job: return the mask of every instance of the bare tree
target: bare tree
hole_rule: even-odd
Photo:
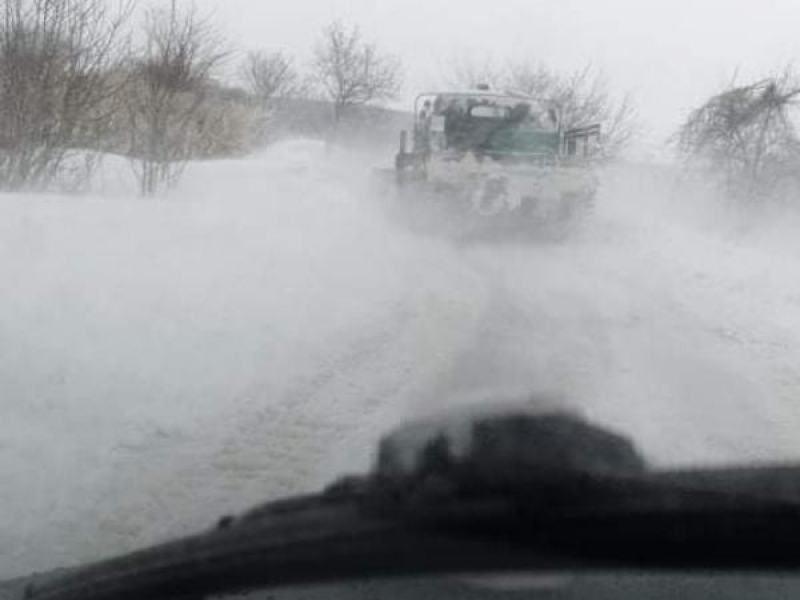
[[[196,152],[196,146],[206,127],[203,117],[203,110],[208,101],[208,89],[213,73],[225,56],[220,38],[208,22],[200,18],[193,4],[183,11],[178,9],[176,0],[172,0],[170,9],[150,9],[146,16],[144,30],[144,45],[140,57],[133,61],[128,106],[130,153],[142,196],[152,196],[176,183],[188,162]]]
[[[338,123],[349,108],[373,102],[383,101],[394,97],[399,90],[401,78],[400,62],[392,56],[381,54],[373,44],[364,41],[358,27],[348,27],[337,20],[325,28],[314,52],[313,69],[325,96],[334,104],[334,119]]]
[[[549,100],[561,94],[566,87],[562,77],[540,63],[532,62],[513,62],[507,65],[503,73],[504,78],[501,85],[515,91],[524,93],[534,97]]]
[[[4,0],[0,15],[0,186],[9,189],[46,186],[59,176],[72,151],[81,149],[83,156],[82,180],[88,177],[95,162],[89,157],[102,148],[110,126],[117,113],[120,81],[115,75],[126,47],[125,25],[133,7],[131,0],[121,0],[115,4],[106,0]]]
[[[631,96],[627,94],[617,101],[613,98],[605,78],[589,66],[565,76],[554,76],[555,83],[549,99],[560,111],[563,126],[567,129],[595,124],[600,124],[601,130],[599,141],[601,155],[608,159],[617,157],[630,142],[636,131],[635,116]]]
[[[262,103],[266,103],[275,98],[282,98],[294,96],[301,91],[301,81],[292,59],[281,51],[271,52],[249,52],[240,68],[240,75],[249,91]]]
[[[677,139],[680,148],[686,156],[695,162],[701,162],[723,176],[723,183],[729,192],[748,198],[771,193],[782,180],[794,178],[800,165],[800,141],[790,115],[800,96],[800,84],[789,68],[780,75],[763,79],[751,84],[737,86],[732,83],[723,91],[715,95],[691,113],[678,132]]]

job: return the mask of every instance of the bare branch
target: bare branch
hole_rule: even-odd
[[[480,85],[487,85],[493,89],[504,89],[508,83],[509,75],[508,68],[498,65],[490,58],[485,57],[479,60],[472,56],[460,55],[451,60],[447,71],[444,75],[445,83],[450,86],[460,88],[475,89]]]
[[[800,141],[790,115],[800,96],[800,83],[788,67],[780,74],[745,85],[736,85],[732,82],[725,90],[713,96],[690,114],[676,135],[679,149],[694,163],[699,163],[721,175],[727,191],[746,198],[769,195],[782,180],[794,178],[800,163],[798,152]]]
[[[240,68],[240,76],[249,91],[262,102],[266,103],[275,98],[285,98],[299,95],[301,88],[301,83],[292,59],[280,51],[270,53],[262,52],[252,52],[248,54]]]
[[[110,125],[118,112],[119,80],[112,75],[117,70],[127,48],[127,38],[124,30],[133,8],[133,0],[120,0],[115,3],[104,0],[5,0],[0,17],[0,185],[8,189],[47,186],[56,178],[67,155],[77,149],[87,152],[95,152],[102,148]],[[93,165],[94,161],[87,159],[85,164]]]
[[[399,89],[401,77],[399,61],[394,57],[381,54],[374,45],[364,41],[357,27],[348,27],[338,21],[330,24],[324,30],[314,53],[313,68],[325,96],[333,103],[335,120],[338,122],[348,108],[373,102],[378,102],[390,99],[396,95]]]

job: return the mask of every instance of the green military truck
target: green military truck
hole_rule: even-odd
[[[492,92],[484,87],[473,91],[447,91],[420,94],[415,100],[412,130],[402,132],[392,175],[396,192],[392,208],[414,229],[448,233],[458,237],[517,237],[562,236],[571,232],[593,206],[597,188],[597,180],[593,166],[598,156],[600,125],[564,128],[559,109],[522,94]]]

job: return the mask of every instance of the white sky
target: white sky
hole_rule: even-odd
[[[367,38],[378,43],[383,50],[398,54],[406,66],[405,93],[411,95],[420,88],[437,87],[447,64],[459,55],[538,59],[555,68],[578,68],[590,62],[604,72],[616,90],[633,92],[641,120],[651,139],[660,139],[671,133],[686,111],[716,90],[738,70],[741,79],[759,73],[777,70],[800,56],[800,0],[540,0],[279,0],[196,0],[203,9],[214,10],[215,19],[241,50],[253,48],[284,49],[305,62],[320,28],[336,17],[358,24]]]

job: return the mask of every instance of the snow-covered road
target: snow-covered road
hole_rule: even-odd
[[[738,234],[734,222],[676,196],[661,171],[624,169],[608,174],[597,216],[581,238],[565,245],[459,246],[411,236],[380,219],[355,181],[362,167],[329,156],[314,142],[289,142],[249,159],[196,165],[170,201],[143,202],[109,194],[104,198],[0,197],[0,391],[0,540],[0,578],[87,560],[207,526],[217,516],[269,498],[316,487],[332,474],[366,466],[370,447],[382,429],[408,417],[462,403],[503,401],[536,393],[559,397],[589,416],[635,436],[650,459],[663,464],[800,457],[800,241],[793,240],[793,223],[767,224],[757,233]]]

